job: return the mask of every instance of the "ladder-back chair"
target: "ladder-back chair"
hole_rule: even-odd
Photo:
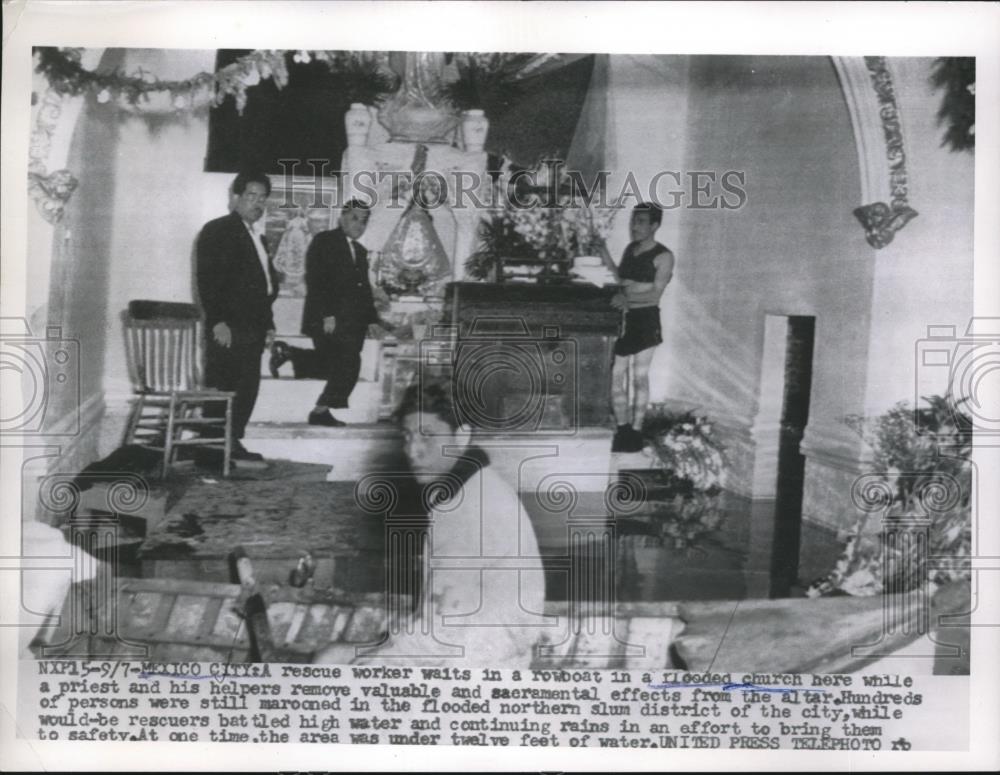
[[[125,318],[125,346],[129,372],[136,398],[127,423],[123,444],[138,444],[164,452],[160,477],[164,477],[179,447],[221,449],[223,461],[223,476],[228,476],[231,468],[233,393],[203,387],[201,365],[201,342],[202,324],[198,308],[194,304],[162,301],[134,300],[129,303]],[[205,417],[202,409],[211,404],[224,404],[224,414]]]

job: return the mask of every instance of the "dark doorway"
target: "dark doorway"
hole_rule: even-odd
[[[787,597],[797,583],[802,522],[802,506],[805,459],[800,452],[800,444],[808,421],[814,344],[815,318],[807,316],[789,316],[785,354],[784,385],[779,435],[778,464],[771,570],[771,597]]]

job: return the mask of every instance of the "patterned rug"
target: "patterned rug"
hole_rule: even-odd
[[[225,557],[237,546],[244,546],[257,557],[293,557],[306,548],[318,557],[378,549],[384,528],[383,520],[362,510],[356,502],[353,482],[326,482],[308,478],[272,476],[262,479],[229,480],[205,478],[192,482],[170,508],[165,518],[152,528],[139,550],[140,559],[155,559],[169,557]]]

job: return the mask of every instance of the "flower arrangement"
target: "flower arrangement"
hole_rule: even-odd
[[[552,163],[542,163],[532,177],[521,177],[520,181],[533,181],[542,185],[527,185],[515,196],[500,197],[499,205],[479,227],[479,248],[466,262],[467,272],[472,278],[486,280],[495,271],[501,259],[516,258],[567,266],[574,257],[593,254],[609,235],[617,210],[612,207],[595,207],[588,204],[563,180],[548,182]]]
[[[873,453],[868,476],[883,484],[884,508],[880,511],[865,510],[841,536],[845,546],[832,572],[812,583],[806,594],[811,597],[835,594],[862,596],[911,590],[926,582],[936,585],[971,578],[965,559],[971,555],[971,461],[972,421],[944,397],[934,396],[926,399],[928,406],[913,410],[903,401],[876,418],[848,417],[844,422],[859,433]],[[927,553],[935,561],[927,564],[926,579],[912,574],[921,565],[905,552],[916,551],[914,542],[885,541],[883,529],[894,518],[921,517],[930,519]]]
[[[426,286],[432,279],[424,269],[413,267],[396,267],[388,265],[382,271],[382,277],[379,287],[389,296],[406,296],[423,295]]]
[[[677,412],[662,410],[648,415],[643,424],[643,434],[651,441],[671,486],[686,494],[695,492],[718,493],[721,489],[724,466],[723,447],[713,435],[713,426],[707,417],[698,415],[691,411]]]
[[[662,467],[658,490],[662,495],[650,499],[653,518],[657,523],[660,541],[668,537],[679,550],[691,548],[707,535],[718,529],[722,523],[721,488],[725,466],[724,447],[713,434],[713,428],[709,419],[691,411],[677,412],[661,410],[649,414],[643,424],[643,433],[651,442]]]

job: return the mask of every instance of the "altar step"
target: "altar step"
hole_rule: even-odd
[[[308,415],[322,392],[325,383],[321,380],[265,377],[261,379],[260,390],[252,418],[253,424],[285,424],[294,425],[306,423]],[[349,398],[347,409],[335,410],[335,416],[349,424],[364,424],[378,422],[381,384],[376,381],[360,380]]]

